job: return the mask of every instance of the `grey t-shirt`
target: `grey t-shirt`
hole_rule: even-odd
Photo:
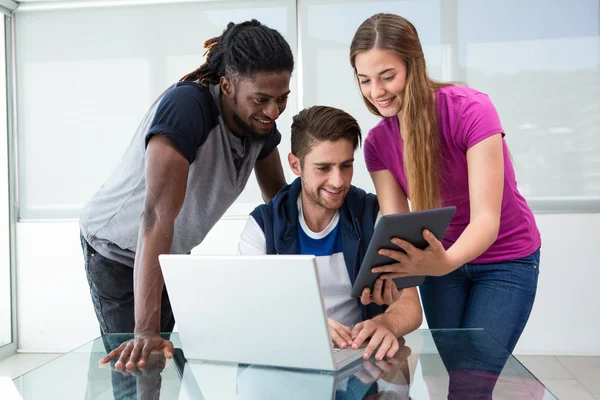
[[[220,113],[220,85],[211,85],[209,89],[193,82],[180,82],[169,87],[154,103],[144,117],[123,157],[107,181],[84,207],[80,219],[80,229],[85,239],[100,254],[110,259],[133,267],[140,223],[146,193],[145,174],[145,149],[151,136],[160,134],[170,139],[190,163],[186,193],[182,208],[176,219],[171,254],[186,254],[199,244],[214,225],[242,192],[257,160],[266,157],[280,143],[281,135],[276,129],[264,140],[256,140],[247,135],[243,140],[233,134],[225,124]]]

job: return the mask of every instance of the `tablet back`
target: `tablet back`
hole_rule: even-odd
[[[414,246],[420,249],[424,249],[429,245],[422,235],[425,228],[431,231],[438,240],[442,240],[448,226],[457,208],[453,206],[422,211],[387,215],[381,217],[376,227],[351,293],[352,297],[359,297],[365,287],[371,288],[381,273],[373,273],[370,269],[380,266],[398,262],[377,252],[383,248],[398,250],[403,252],[405,251],[391,242],[391,238],[399,238],[409,242]],[[413,276],[393,279],[399,289],[417,286],[423,283],[424,276]]]

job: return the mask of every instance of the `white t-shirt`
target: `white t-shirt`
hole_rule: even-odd
[[[361,313],[357,300],[350,296],[352,286],[344,260],[339,224],[339,210],[334,216],[328,226],[322,232],[312,232],[306,224],[302,210],[302,204],[299,196],[298,201],[299,220],[298,229],[298,254],[308,254],[315,255],[322,295],[324,300],[328,317],[346,326],[352,327],[361,321]],[[238,248],[241,255],[266,255],[266,241],[264,233],[254,218],[250,216],[242,233]]]

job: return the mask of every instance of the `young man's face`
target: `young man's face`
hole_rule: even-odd
[[[259,138],[268,136],[273,130],[275,126],[274,122],[286,108],[289,93],[290,73],[286,71],[267,73],[257,73],[250,77],[238,77],[235,83],[223,77],[221,83],[223,94],[229,98],[229,104],[233,113],[233,120],[242,133],[248,128],[252,134]]]
[[[353,173],[354,151],[352,142],[347,139],[340,139],[334,142],[330,141],[316,142],[309,153],[305,156],[302,163],[295,155],[290,153],[289,158],[290,166],[296,175],[301,176],[304,193],[313,204],[329,210],[337,210],[342,206],[351,184]]]

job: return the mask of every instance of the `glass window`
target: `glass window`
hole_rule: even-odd
[[[498,110],[515,165],[519,187],[535,211],[600,211],[600,24],[599,1],[593,0],[548,2],[539,0],[525,2],[514,0],[495,2],[473,0],[337,1],[301,0],[300,5],[301,48],[303,71],[302,83],[303,91],[302,106],[329,104],[342,108],[357,118],[365,134],[379,120],[368,112],[362,101],[349,61],[349,48],[351,40],[360,23],[377,12],[390,12],[404,16],[414,24],[422,42],[430,77],[447,81],[460,81],[489,95]],[[373,191],[373,186],[364,165],[362,154],[357,151],[354,184]],[[330,15],[345,15],[331,20]]]
[[[8,144],[7,103],[6,56],[6,31],[5,27],[10,26],[9,19],[0,13],[0,347],[12,343],[11,282],[10,232],[9,203],[9,179]]]
[[[551,2],[541,0],[527,1],[480,2],[476,0],[459,0],[457,18],[459,63],[468,84],[489,94],[498,109],[512,153],[520,190],[536,209],[569,209],[571,204],[576,208],[588,205],[600,210],[600,25],[599,1],[595,0],[584,0],[574,3],[566,0]]]
[[[20,219],[77,218],[82,206],[102,184],[115,167],[147,109],[164,89],[203,62],[203,44],[206,39],[219,35],[230,21],[239,22],[253,18],[281,32],[295,52],[296,44],[295,1],[224,1],[48,10],[43,12],[23,11],[16,14],[18,99]],[[256,180],[251,177],[245,190],[234,207],[234,213],[246,215],[262,200]],[[288,150],[290,118],[297,110],[295,98],[291,95],[287,110],[277,122],[283,137],[282,147]],[[291,84],[292,93],[296,91],[294,79]],[[281,152],[284,160],[287,152]]]

